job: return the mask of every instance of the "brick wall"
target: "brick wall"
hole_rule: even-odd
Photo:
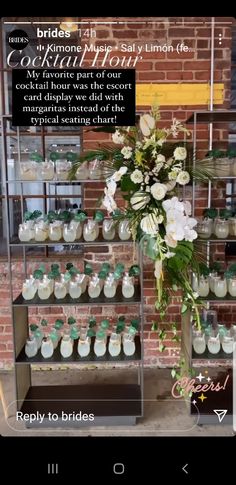
[[[183,41],[193,50],[187,53],[165,52],[158,53],[148,52],[143,53],[143,60],[137,64],[136,79],[138,83],[180,83],[184,82],[205,83],[210,81],[210,41],[211,31],[209,23],[210,18],[167,18],[161,22],[152,17],[152,24],[148,23],[149,18],[137,18],[123,19],[127,23],[114,25],[109,24],[96,26],[97,38],[90,40],[98,46],[106,43],[115,47],[115,55],[123,55],[120,49],[122,43],[131,44],[135,42],[141,44],[152,42],[171,44],[175,47],[178,42]],[[171,340],[172,334],[170,327],[171,322],[175,322],[180,332],[180,313],[179,305],[174,300],[164,321],[158,326],[167,330],[167,348],[163,353],[159,352],[156,334],[151,331],[152,321],[161,322],[154,308],[155,293],[152,262],[145,260],[144,268],[145,354],[145,364],[164,366],[172,365],[177,359],[179,352],[179,345]],[[230,104],[231,50],[231,26],[216,27],[215,36],[216,43],[214,81],[224,83],[224,105],[219,108],[228,108]],[[0,265],[0,332],[1,336],[0,353],[0,367],[12,362],[12,345],[11,322],[9,299],[8,266],[3,261]],[[194,109],[204,109],[208,107],[193,105],[185,105],[161,106],[163,127],[168,125],[173,117],[186,121]],[[111,248],[102,248],[103,252],[86,254],[87,258],[95,262],[107,260],[111,257],[114,260],[130,260],[130,256],[126,252],[126,247],[121,244],[110,254]],[[85,208],[91,211],[95,208],[98,198],[102,195],[103,185],[98,183],[95,187],[88,184],[85,188]],[[83,136],[84,150],[94,148],[103,143],[112,141],[106,135],[99,133],[94,133],[85,129]],[[208,149],[209,131],[209,125],[198,125],[197,133],[198,149],[198,158],[204,156]],[[202,211],[207,205],[207,190],[205,186],[200,186],[196,192],[196,215],[202,215]],[[214,128],[213,137],[216,146],[223,147],[227,139],[227,125],[223,124]],[[225,190],[224,184],[220,183],[214,185],[213,192],[213,206],[222,207]],[[16,262],[14,268],[14,291],[18,294],[21,288],[22,272],[22,262]],[[114,319],[114,313],[110,307],[89,310],[97,315],[98,321],[100,317],[108,316]],[[45,314],[49,319],[50,324],[62,313],[63,309],[59,307],[55,309],[44,309]],[[113,310],[121,314],[128,313],[129,318],[135,314],[135,307],[117,307]],[[35,308],[31,312],[30,323],[38,322],[43,311]],[[86,316],[88,309],[79,307],[75,310],[82,321]],[[219,32],[223,36],[224,50],[217,43]],[[146,111],[151,107],[139,106],[139,111]],[[185,27],[181,24],[183,20],[192,22]],[[96,68],[102,64],[100,56]],[[191,191],[187,188],[187,195],[191,196]],[[68,315],[68,307],[63,312]],[[113,19],[105,18],[106,22]],[[190,144],[193,135],[189,138]],[[224,18],[222,20],[233,20]]]

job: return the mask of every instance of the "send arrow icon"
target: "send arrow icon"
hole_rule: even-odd
[[[220,424],[222,422],[224,418],[228,411],[229,410],[218,409],[216,409],[212,411],[217,415],[217,416],[219,420]]]

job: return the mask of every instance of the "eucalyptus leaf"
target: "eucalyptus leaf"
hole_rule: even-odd
[[[153,331],[157,331],[158,329],[158,324],[155,322],[153,322],[151,329]]]
[[[37,279],[42,280],[44,275],[44,273],[39,269],[38,269],[34,271],[33,276],[36,280]]]
[[[77,329],[74,327],[72,327],[70,331],[70,337],[74,340],[78,339],[79,338],[79,334],[78,329]]]
[[[116,329],[116,333],[118,334],[122,333],[125,327],[125,322],[123,321],[121,321],[117,323]]]
[[[92,328],[89,328],[87,334],[88,337],[94,337],[96,335],[96,331]]]
[[[135,328],[137,331],[139,327],[139,320],[137,319],[132,319],[131,322],[131,326]]]
[[[74,220],[81,222],[84,222],[87,218],[87,216],[85,212],[82,211],[74,215]]]
[[[139,265],[132,265],[129,270],[129,276],[139,276],[141,271]]]
[[[89,326],[89,328],[91,328],[95,326],[96,326],[96,318],[94,317],[90,317],[88,322]]]
[[[95,213],[93,218],[95,222],[102,222],[104,218],[104,216],[103,212],[102,212],[99,210],[98,209]]]
[[[46,319],[42,319],[40,323],[42,327],[43,326],[47,326],[48,325],[48,321]]]
[[[33,333],[34,332],[39,328],[37,324],[30,324],[30,329]]]
[[[91,265],[92,264],[90,264],[86,262],[84,262],[84,274],[87,275],[91,275],[93,273],[93,269]]]
[[[103,320],[102,320],[101,324],[101,328],[104,329],[108,329],[109,327],[109,320],[105,319]]]
[[[63,326],[64,325],[64,321],[61,319],[57,319],[55,322],[54,327],[56,330],[60,330]]]
[[[71,317],[68,318],[68,324],[71,325],[76,323],[76,319],[75,318],[71,316]]]

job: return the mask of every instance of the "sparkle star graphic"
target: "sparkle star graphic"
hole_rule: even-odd
[[[204,400],[208,398],[205,396],[204,395],[202,392],[201,396],[198,397],[198,400],[199,398],[202,402],[202,404]]]
[[[198,401],[194,400],[193,399],[192,404],[196,405],[198,403],[196,402]]]
[[[210,382],[211,380],[210,376],[209,378],[208,376],[207,381]]]
[[[200,373],[197,377],[196,375],[196,380],[197,378],[200,382],[205,378],[201,373],[201,371]]]

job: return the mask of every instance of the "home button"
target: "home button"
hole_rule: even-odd
[[[125,467],[123,463],[115,463],[113,466],[113,470],[114,474],[119,475],[120,475],[124,474],[125,470]]]

